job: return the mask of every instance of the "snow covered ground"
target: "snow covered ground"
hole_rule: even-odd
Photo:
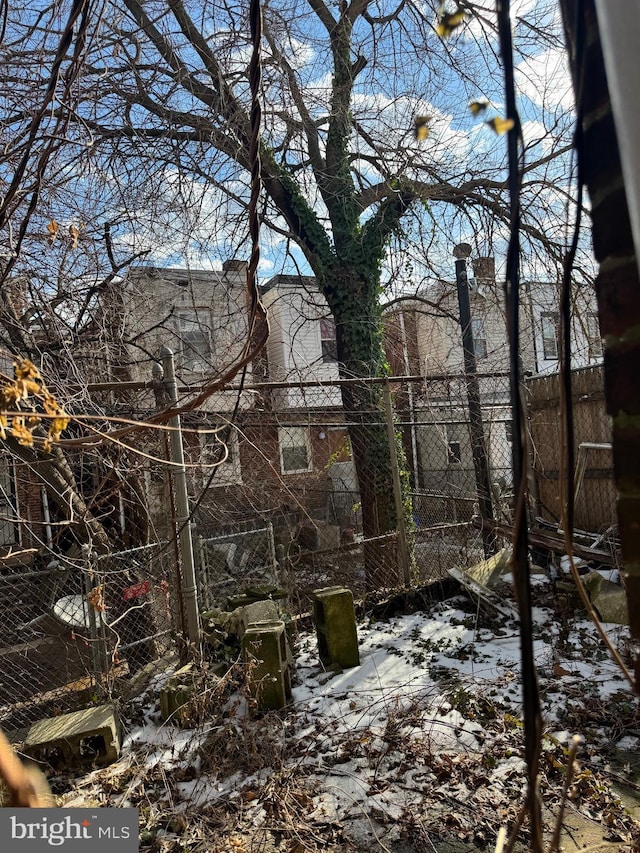
[[[522,806],[526,778],[522,742],[519,634],[516,620],[479,609],[464,593],[420,612],[401,614],[385,620],[367,618],[358,625],[361,666],[327,673],[319,663],[314,633],[303,633],[298,640],[292,704],[282,712],[252,717],[243,689],[202,701],[207,715],[194,730],[160,724],[155,704],[141,706],[138,723],[130,723],[119,762],[76,781],[67,801],[136,806],[141,809],[141,851],[199,850],[220,852],[280,849],[293,853],[309,850],[454,850],[493,849],[500,826],[512,827]],[[616,744],[633,757],[640,737],[640,714],[631,690],[604,650],[594,628],[568,595],[556,593],[547,577],[538,577],[534,588],[537,660],[544,720],[541,769],[541,790],[546,823],[550,831],[561,800],[569,740],[576,733],[585,738],[566,809],[592,825],[598,841],[609,839],[614,850],[639,850],[640,827],[623,808],[611,786],[617,780],[633,787],[637,767],[616,762]],[[608,625],[610,637],[623,654],[628,646],[628,628]],[[503,602],[512,596],[508,582],[499,591]],[[526,847],[526,826],[519,839]]]

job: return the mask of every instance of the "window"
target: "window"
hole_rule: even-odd
[[[448,444],[448,465],[454,465],[461,464],[461,446],[459,441],[450,441]]]
[[[543,312],[541,315],[541,323],[543,350],[543,358],[557,360],[559,356],[559,315],[555,312]]]
[[[327,317],[320,318],[320,329],[322,353],[322,362],[335,362],[338,360],[337,355],[336,329],[334,319]]]
[[[308,427],[289,426],[279,428],[279,440],[282,474],[307,472],[311,470],[311,451]]]
[[[196,312],[191,312],[187,314],[183,313],[178,316],[178,336],[180,340],[181,352],[181,365],[183,369],[188,370],[202,372],[206,371],[211,362],[211,341],[209,328],[200,321]],[[208,312],[203,309],[202,314],[208,316]]]
[[[602,339],[600,332],[598,315],[593,312],[588,312],[586,319],[586,331],[588,342],[588,356],[590,360],[601,358],[603,354]]]
[[[238,436],[236,430],[230,427],[217,432],[208,432],[202,431],[200,435],[200,443],[201,451],[200,460],[203,467],[203,474],[204,484],[212,487],[238,484],[242,483]]]
[[[487,342],[485,324],[483,319],[472,319],[471,326],[476,359],[483,359],[487,357]]]
[[[19,518],[15,505],[15,473],[12,464],[5,460],[0,461],[0,545],[6,546],[18,543],[18,529],[15,522]],[[26,495],[27,500],[30,495]]]

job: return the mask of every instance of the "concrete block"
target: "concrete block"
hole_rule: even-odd
[[[336,664],[343,668],[356,667],[360,664],[353,596],[350,590],[340,587],[329,587],[314,591],[312,596],[320,659],[325,667]]]
[[[291,681],[284,622],[277,620],[249,624],[242,640],[249,689],[263,711],[283,708],[291,698]]]
[[[178,670],[165,682],[160,691],[160,710],[162,720],[179,724],[186,722],[186,708],[196,692],[196,686],[194,678],[194,664],[188,664]]]
[[[627,625],[629,624],[629,616],[626,592],[621,586],[606,579],[598,572],[594,571],[581,578],[582,582],[589,592],[590,599],[603,622]]]
[[[225,634],[234,636],[241,640],[249,624],[257,622],[280,620],[281,616],[277,603],[271,600],[259,600],[240,606],[231,611],[212,610],[206,611],[202,614],[202,620],[205,625],[205,633],[208,641],[215,645],[217,640],[224,640]]]
[[[39,721],[32,726],[28,734],[23,747],[24,753],[38,761],[70,766],[81,764],[91,764],[106,765],[116,760],[120,752],[119,724],[115,710],[111,705],[103,705]]]
[[[229,610],[234,610],[241,607],[244,607],[255,602],[267,600],[284,602],[287,598],[288,594],[286,590],[276,587],[266,587],[262,589],[252,588],[240,595],[230,596],[227,600],[226,605]]]
[[[278,606],[275,601],[267,600],[252,603],[247,605],[242,608],[241,616],[244,626],[243,634],[245,633],[249,625],[257,623],[280,621],[280,614]]]

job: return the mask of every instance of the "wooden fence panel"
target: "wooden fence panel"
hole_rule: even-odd
[[[616,524],[616,496],[611,448],[611,423],[605,409],[603,368],[599,365],[574,371],[572,378],[572,403],[574,419],[574,445],[577,461],[584,456],[585,468],[575,508],[575,526],[582,530],[600,532]],[[560,522],[562,513],[562,478],[566,477],[562,468],[562,449],[563,445],[560,398],[560,378],[558,374],[527,379],[526,385],[533,470],[537,489],[538,513],[549,521]],[[605,445],[604,449],[590,445]]]

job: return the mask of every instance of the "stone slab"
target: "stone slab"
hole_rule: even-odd
[[[582,578],[582,582],[587,589],[592,603],[603,622],[625,625],[629,625],[629,616],[627,598],[625,591],[621,586],[606,579],[597,572],[592,572]]]

